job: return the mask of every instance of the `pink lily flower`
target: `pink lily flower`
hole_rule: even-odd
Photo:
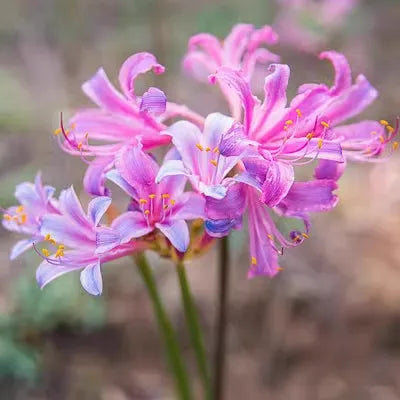
[[[71,154],[80,156],[89,166],[85,179],[85,188],[91,195],[102,195],[107,194],[104,190],[104,175],[112,166],[113,155],[122,147],[130,144],[134,145],[139,138],[145,150],[169,143],[170,138],[160,135],[160,131],[166,129],[165,120],[177,116],[183,116],[200,124],[203,122],[203,118],[184,106],[168,102],[164,93],[159,89],[151,87],[140,97],[135,93],[135,82],[138,76],[151,70],[156,74],[161,74],[166,70],[151,53],[142,52],[132,55],[122,64],[119,74],[119,81],[122,93],[118,92],[110,82],[104,70],[100,68],[93,77],[82,85],[82,91],[100,108],[89,108],[78,111],[70,120],[69,129],[65,129],[61,120],[61,127],[54,132],[61,139],[60,143],[65,151]],[[86,157],[97,157],[94,161],[89,162]]]
[[[180,252],[185,252],[189,246],[190,238],[189,231],[186,221],[199,218],[205,219],[204,209],[206,200],[200,195],[193,192],[184,192],[186,181],[185,176],[167,176],[161,183],[156,183],[156,176],[159,171],[159,167],[152,157],[144,152],[140,144],[122,148],[116,156],[115,164],[116,168],[107,173],[107,178],[119,186],[131,197],[132,201],[128,211],[122,214],[113,221],[110,228],[101,229],[98,236],[98,244],[102,250],[107,250],[129,242],[134,238],[145,236],[157,229],[162,232],[175,248]],[[174,155],[171,151],[166,158],[167,162]]]
[[[344,159],[365,161],[369,160],[382,153],[386,145],[397,132],[397,127],[385,134],[383,125],[375,121],[364,121],[346,126],[336,126],[343,121],[359,113],[376,98],[377,92],[361,74],[353,85],[350,68],[345,58],[337,52],[321,53],[321,58],[328,58],[334,64],[336,76],[334,85],[330,88],[323,85],[303,85],[291,103],[287,105],[286,92],[290,69],[284,65],[274,65],[265,81],[265,98],[263,103],[253,96],[245,79],[236,71],[222,66],[211,79],[212,83],[218,81],[232,92],[243,109],[244,132],[236,132],[223,138],[223,142],[220,146],[221,154],[228,156],[243,152],[245,148],[252,148],[254,152],[243,159],[242,171],[234,180],[247,184],[246,196],[249,213],[249,229],[252,255],[249,276],[262,274],[273,275],[279,270],[276,254],[271,255],[271,248],[276,249],[300,244],[308,235],[310,224],[308,215],[312,212],[326,211],[337,205],[338,198],[332,193],[337,187],[336,181],[343,171]],[[305,232],[290,232],[292,242],[283,237],[276,228],[263,204],[275,210],[279,215],[301,218],[305,224]],[[293,166],[310,162],[316,158],[321,159],[314,175],[316,179],[308,182],[295,182]],[[229,221],[230,215],[224,216],[224,209],[228,210],[227,199],[223,199],[220,206],[221,214],[213,221],[205,223],[210,235],[221,234],[215,221]],[[270,248],[262,243],[266,237],[272,238]]]
[[[100,221],[111,203],[111,197],[97,197],[90,201],[87,213],[84,212],[73,188],[73,186],[61,192],[59,199],[59,206],[61,214],[47,214],[43,217],[40,230],[42,238],[54,249],[50,251],[46,248],[40,252],[34,243],[34,248],[43,259],[35,274],[40,288],[44,287],[59,276],[69,272],[81,270],[80,279],[83,288],[92,295],[101,295],[103,286],[101,271],[101,264],[116,259],[140,250],[140,244],[133,242],[114,247],[112,250],[102,251],[97,240],[98,231],[102,229]]]
[[[49,214],[59,214],[57,201],[53,197],[55,190],[53,187],[42,184],[41,174],[40,172],[36,175],[34,183],[28,182],[24,182],[16,186],[15,196],[21,205],[13,206],[3,210],[3,219],[2,224],[4,228],[10,231],[27,236],[29,238],[18,241],[13,247],[10,254],[10,259],[13,260],[21,254],[32,247],[32,243],[37,240],[41,240],[40,227],[44,215]]]
[[[183,62],[183,67],[185,71],[197,79],[206,82],[209,75],[214,73],[222,66],[226,66],[236,71],[240,71],[242,75],[247,82],[251,81],[257,67],[279,61],[279,56],[262,47],[264,45],[272,45],[276,44],[278,40],[278,36],[270,26],[266,25],[258,29],[250,24],[237,24],[222,42],[216,36],[206,33],[200,33],[193,36],[189,39],[187,53],[184,57]],[[235,103],[230,101],[230,96],[228,92],[222,91],[231,108],[232,115],[236,116],[240,109],[235,108]]]

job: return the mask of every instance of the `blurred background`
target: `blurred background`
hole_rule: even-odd
[[[203,113],[226,109],[216,89],[191,80],[180,73],[180,64],[189,36],[203,30],[224,37],[235,23],[274,24],[282,33],[282,44],[273,48],[292,69],[291,92],[302,82],[332,82],[333,72],[328,63],[318,61],[315,55],[322,49],[332,48],[344,52],[349,59],[355,74],[364,73],[380,92],[380,99],[362,116],[393,121],[399,112],[400,98],[399,64],[400,0],[354,1],[354,8],[333,15],[321,6],[322,1],[212,0],[197,1],[169,0],[0,0],[0,203],[2,207],[14,204],[13,192],[16,183],[33,178],[37,169],[42,169],[44,181],[60,189],[72,183],[79,192],[84,166],[80,160],[61,153],[51,136],[60,111],[72,112],[74,108],[88,104],[79,86],[102,65],[115,83],[120,65],[129,54],[145,50],[153,52],[168,69],[164,75],[139,80],[144,87],[150,83],[163,89],[171,100],[185,103]],[[351,165],[340,182],[340,202],[335,211],[315,217],[311,238],[298,248],[285,254],[281,263],[286,269],[275,279],[246,280],[248,257],[246,232],[236,232],[231,239],[232,251],[226,390],[226,399],[315,400],[400,400],[400,192],[398,182],[399,158],[395,155],[385,164]],[[81,400],[173,399],[173,389],[164,360],[162,347],[147,295],[134,267],[127,259],[104,267],[105,294],[100,298],[89,297],[80,287],[78,273],[64,276],[40,292],[33,277],[39,259],[31,252],[11,263],[8,259],[9,250],[16,237],[0,230],[0,399]],[[205,330],[208,350],[212,348],[216,298],[216,248],[187,266]],[[177,328],[193,377],[195,368],[186,335],[175,274],[170,263],[151,257],[163,296]]]

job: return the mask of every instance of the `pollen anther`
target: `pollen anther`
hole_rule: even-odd
[[[170,194],[166,193],[165,193],[160,196],[164,199],[166,199],[170,197]]]
[[[329,128],[330,125],[325,121],[321,121],[321,125],[326,128]]]
[[[300,119],[302,117],[302,113],[300,109],[297,108],[296,111],[296,113]]]
[[[251,259],[251,264],[253,265],[257,265],[257,261],[256,257],[252,256]]]
[[[204,151],[204,147],[199,143],[197,143],[196,146],[200,151]]]
[[[310,140],[313,138],[314,134],[315,133],[311,132],[307,134],[306,137],[309,141]]]
[[[317,143],[318,149],[321,149],[323,144],[323,139],[320,138],[318,141],[318,145]]]
[[[210,163],[214,166],[216,167],[217,165],[217,161],[215,160],[210,160]]]
[[[385,126],[389,125],[388,121],[383,119],[379,121],[381,125]]]
[[[143,198],[140,198],[139,201],[140,204],[146,204],[147,202],[147,200]]]
[[[396,141],[392,143],[392,146],[393,150],[397,150],[399,146],[399,142]]]

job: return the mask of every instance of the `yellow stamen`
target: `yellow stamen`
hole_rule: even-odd
[[[393,142],[392,146],[393,150],[397,150],[399,146],[399,142],[395,141],[396,142]]]
[[[149,215],[150,213],[150,211],[149,210],[145,210],[144,213],[145,215]]]
[[[55,257],[58,258],[63,257],[64,255],[64,250],[59,248],[58,248],[55,254]]]
[[[383,119],[379,121],[381,125],[385,126],[389,125],[389,122],[386,120]]]
[[[61,128],[58,128],[54,130],[53,133],[56,137],[57,136],[62,132]]]
[[[27,221],[27,214],[23,213],[25,214],[21,214],[20,217],[20,222],[21,224],[25,224]]]
[[[23,213],[24,209],[24,206],[21,205],[17,207],[16,210],[17,213]]]
[[[313,138],[314,134],[315,133],[311,132],[307,134],[306,137],[309,141],[310,140]]]
[[[387,124],[386,128],[389,133],[393,133],[394,132],[394,128],[392,126],[388,125]]]
[[[72,130],[76,128],[76,124],[74,123],[73,122],[70,126],[70,130],[71,128]]]
[[[285,269],[282,267],[277,267],[277,271],[282,271]]]
[[[10,221],[13,219],[12,216],[11,216],[8,214],[4,214],[3,217],[5,220]]]
[[[286,120],[285,123],[287,125],[292,125],[293,123],[293,121],[289,119],[290,120]]]
[[[169,195],[171,194],[165,193],[160,196],[164,199],[167,199],[171,196]]]
[[[309,239],[309,235],[306,233],[302,233],[302,235],[305,239]]]
[[[318,141],[318,149],[321,149],[323,144],[323,139],[320,138]]]
[[[302,116],[301,110],[297,108],[296,111],[296,113],[300,119]]]
[[[147,202],[147,200],[143,198],[140,198],[139,200],[139,204],[146,204]]]
[[[326,128],[329,128],[329,124],[327,122],[323,121],[321,121],[321,125]]]
[[[154,199],[156,196],[156,194],[150,194],[149,197],[150,199]]]
[[[172,200],[171,198],[170,203],[172,206],[176,204],[176,202],[173,198]]]
[[[168,207],[168,206],[166,203],[163,207],[165,211]]]
[[[380,142],[383,144],[385,142],[385,138],[381,135],[379,137]]]
[[[267,234],[268,239],[272,241],[273,239],[273,235],[271,234]]]
[[[216,146],[213,150],[214,153],[219,153],[219,148],[217,147]]]
[[[207,146],[205,150],[207,152],[211,151],[211,148]]]
[[[50,234],[46,234],[44,238],[44,240],[49,241],[52,239]]]
[[[64,250],[65,249],[65,245],[61,244],[58,246],[59,251],[60,250]]]
[[[217,161],[215,160],[210,160],[210,163],[214,166],[216,167],[217,165]]]
[[[44,248],[43,250],[42,248],[42,252],[45,257],[49,257],[50,255],[50,253],[48,249]]]
[[[200,143],[196,144],[196,146],[200,151],[204,151],[204,147],[200,144],[198,144]]]
[[[81,150],[83,146],[83,143],[81,142],[80,141],[77,145],[78,150]]]
[[[253,265],[257,265],[257,261],[256,257],[252,256],[251,259],[251,264]]]

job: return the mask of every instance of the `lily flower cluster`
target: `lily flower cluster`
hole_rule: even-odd
[[[241,24],[235,27],[223,42],[208,33],[191,37],[183,65],[185,71],[201,81],[218,84],[230,107],[230,116],[215,112],[203,117],[186,106],[169,101],[162,90],[151,86],[141,97],[135,91],[135,81],[141,74],[152,71],[160,75],[165,69],[152,54],[144,52],[133,55],[124,62],[119,73],[120,92],[111,83],[101,67],[81,88],[97,107],[78,110],[65,127],[62,119],[54,134],[61,148],[88,165],[83,181],[84,190],[92,197],[85,213],[73,188],[64,189],[56,199],[54,188],[42,185],[41,174],[37,175],[34,183],[23,183],[17,186],[15,195],[20,204],[3,210],[3,227],[26,237],[16,243],[11,252],[12,259],[32,247],[42,259],[36,274],[41,288],[66,272],[81,270],[81,285],[94,296],[102,292],[102,266],[109,261],[149,249],[167,257],[189,258],[204,252],[215,239],[228,235],[234,229],[242,229],[243,219],[247,216],[250,247],[248,278],[259,275],[274,276],[282,269],[279,262],[283,249],[297,246],[310,236],[310,214],[331,210],[339,202],[335,190],[348,162],[384,161],[397,146],[398,121],[393,128],[387,121],[364,120],[344,125],[346,120],[355,117],[376,99],[377,91],[362,74],[353,81],[350,66],[343,55],[333,51],[322,52],[319,59],[331,61],[335,71],[333,86],[311,83],[301,85],[293,99],[286,99],[291,68],[265,47],[277,43],[278,35],[268,26],[257,29],[251,25]],[[280,218],[297,218],[304,227],[283,234],[275,221]],[[262,100],[252,93],[252,79],[256,68],[265,74]],[[112,203],[112,191],[121,189],[129,200],[127,209],[119,213]],[[311,165],[312,171],[307,180],[299,180],[295,174],[303,165]],[[151,150],[162,147],[168,150],[160,166]]]

